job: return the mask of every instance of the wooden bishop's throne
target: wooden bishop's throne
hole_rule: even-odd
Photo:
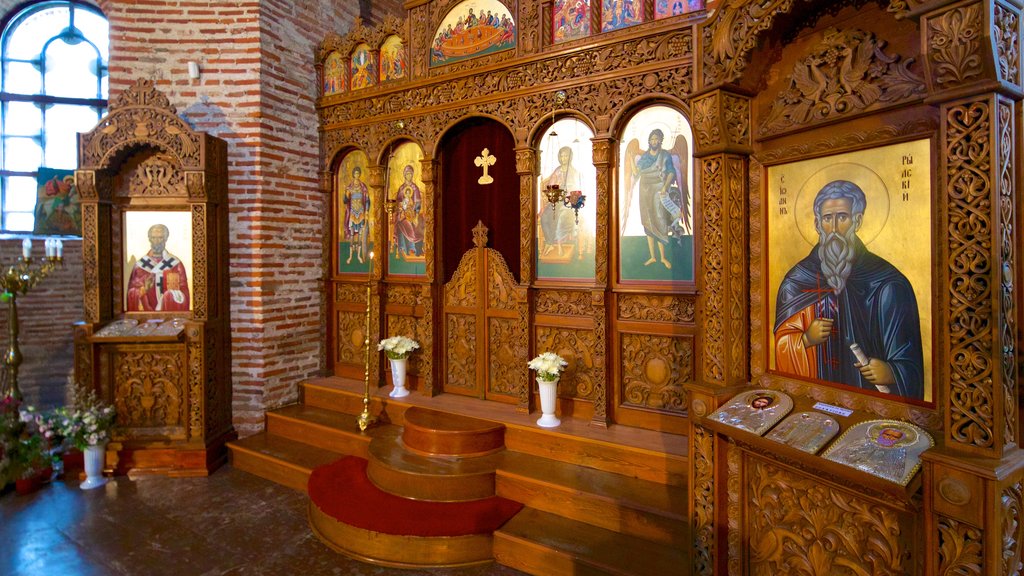
[[[119,473],[204,476],[226,461],[225,443],[235,436],[231,423],[230,334],[227,272],[226,142],[205,133],[193,131],[177,114],[167,97],[146,80],[141,79],[111,101],[109,114],[79,140],[80,167],[75,177],[82,199],[83,238],[84,322],[75,328],[75,375],[78,382],[92,388],[117,408],[117,426],[107,454],[107,465]]]

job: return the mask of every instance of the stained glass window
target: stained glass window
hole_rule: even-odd
[[[73,169],[78,165],[76,133],[91,130],[106,112],[108,91],[109,24],[93,6],[73,1],[48,1],[28,5],[13,16],[0,36],[0,85],[0,194],[2,209],[0,228],[5,232],[31,232],[35,221],[36,179],[40,168]]]

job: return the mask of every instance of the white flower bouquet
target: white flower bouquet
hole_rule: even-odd
[[[420,347],[417,341],[404,336],[394,336],[380,341],[378,345],[378,350],[383,350],[388,358],[394,360],[407,358],[412,352]]]
[[[568,364],[564,359],[557,354],[552,352],[545,352],[529,361],[528,366],[531,369],[537,371],[538,377],[545,381],[553,381],[559,378],[561,372]]]
[[[81,451],[92,445],[100,445],[109,441],[116,416],[116,411],[113,407],[100,401],[93,391],[82,393],[76,390],[76,397],[72,406],[59,408],[57,412],[57,425],[66,441]]]

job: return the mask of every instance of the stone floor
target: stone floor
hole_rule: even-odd
[[[369,565],[333,552],[312,535],[306,519],[306,496],[301,493],[226,466],[208,478],[187,479],[145,478],[134,480],[119,478],[100,489],[80,491],[76,481],[57,481],[30,495],[22,496],[12,491],[0,496],[0,575],[29,576],[139,575],[144,576],[242,575],[453,576],[514,576],[522,573],[496,564],[464,569],[402,570]]]

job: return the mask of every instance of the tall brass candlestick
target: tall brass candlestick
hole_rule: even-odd
[[[25,239],[23,243],[23,255],[0,276],[0,299],[8,304],[9,312],[9,348],[3,358],[3,364],[6,369],[6,390],[0,391],[0,396],[10,396],[20,401],[23,397],[17,382],[18,371],[23,359],[18,343],[19,329],[16,298],[19,293],[24,295],[58,266],[63,266],[62,243],[56,239],[46,239],[46,256],[38,267],[32,268],[31,247],[31,240]]]
[[[375,423],[376,419],[370,415],[370,384],[369,380],[370,366],[370,337],[371,315],[371,296],[372,274],[374,251],[369,252],[369,268],[367,286],[367,300],[365,334],[365,361],[364,384],[363,410],[358,419],[358,425],[361,431],[365,431],[370,426]]]

